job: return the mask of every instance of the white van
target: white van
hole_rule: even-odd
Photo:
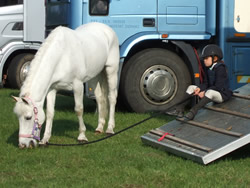
[[[0,85],[8,84],[11,88],[20,88],[27,74],[29,67],[29,65],[35,54],[44,40],[48,33],[58,25],[67,25],[68,15],[68,8],[69,0],[6,0],[1,0],[0,3],[0,77],[1,75]]]

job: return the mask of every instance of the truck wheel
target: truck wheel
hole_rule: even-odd
[[[14,57],[11,62],[8,71],[8,80],[12,88],[20,89],[26,77],[29,70],[30,64],[32,60],[34,57],[34,55],[29,53],[24,53],[26,54],[20,54]]]
[[[133,111],[140,113],[148,112],[153,111],[164,111],[170,106],[179,102],[184,99],[186,89],[191,83],[191,77],[187,67],[183,60],[179,56],[172,52],[164,49],[157,49],[147,49],[140,52],[132,57],[124,66],[121,77],[120,88],[120,94],[126,105]]]

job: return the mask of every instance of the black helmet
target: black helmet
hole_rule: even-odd
[[[220,59],[219,60],[223,59],[223,53],[220,47],[214,44],[210,44],[206,46],[205,46],[202,51],[201,58],[203,59],[210,56],[216,56]]]

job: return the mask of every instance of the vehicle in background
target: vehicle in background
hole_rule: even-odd
[[[250,66],[248,62],[250,58],[250,23],[248,19],[248,10],[250,6],[250,2],[246,0],[177,0],[173,1],[161,0],[115,0],[46,0],[45,6],[43,0],[37,0],[35,4],[33,0],[24,0],[24,5],[17,5],[17,7],[24,6],[22,13],[20,7],[15,15],[20,17],[15,21],[10,21],[9,29],[2,33],[14,32],[12,27],[23,20],[23,30],[14,31],[20,35],[10,42],[16,42],[21,44],[21,49],[15,50],[6,54],[11,44],[0,45],[1,50],[0,55],[0,72],[4,80],[9,81],[11,85],[20,87],[22,74],[26,75],[27,69],[24,62],[31,62],[25,58],[27,54],[34,54],[51,29],[58,25],[66,25],[73,29],[83,24],[91,22],[102,22],[112,27],[118,36],[120,44],[120,52],[122,67],[120,75],[119,98],[128,108],[135,112],[158,111],[164,110],[180,101],[184,98],[186,88],[190,84],[199,84],[202,80],[202,64],[199,59],[198,54],[205,45],[213,43],[218,44],[223,50],[225,63],[227,64],[231,88],[234,89],[250,82]],[[93,96],[91,85],[86,91],[87,96]]]
[[[69,7],[69,1],[64,0],[60,1],[28,0],[1,0],[0,5],[0,74],[2,78],[0,84],[2,85],[7,84],[13,88],[20,88],[28,72],[30,63],[45,38],[52,29],[59,25],[63,25],[68,26],[67,21],[69,17],[68,13]]]

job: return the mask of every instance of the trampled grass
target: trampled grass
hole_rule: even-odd
[[[89,188],[96,187],[100,188],[105,187],[137,188],[150,187],[242,187],[250,187],[250,147],[249,145],[236,151],[226,156],[207,166],[204,166],[151,147],[144,145],[141,141],[140,136],[152,129],[159,127],[171,120],[166,116],[159,116],[129,130],[109,139],[90,145],[70,147],[57,147],[51,146],[43,148],[29,149],[22,150],[17,147],[18,141],[18,122],[13,112],[14,103],[10,97],[12,95],[18,95],[18,90],[1,89],[0,92],[0,159],[0,187],[85,187]],[[78,135],[78,123],[77,118],[73,110],[74,106],[73,98],[68,96],[58,96],[52,136],[50,142],[57,143],[77,143],[76,139]],[[97,116],[95,113],[95,105],[93,101],[85,100],[85,111],[84,118],[87,129],[87,136],[90,141],[106,136],[93,134],[97,124]],[[134,113],[116,112],[116,132],[150,116],[150,114],[138,114]]]

